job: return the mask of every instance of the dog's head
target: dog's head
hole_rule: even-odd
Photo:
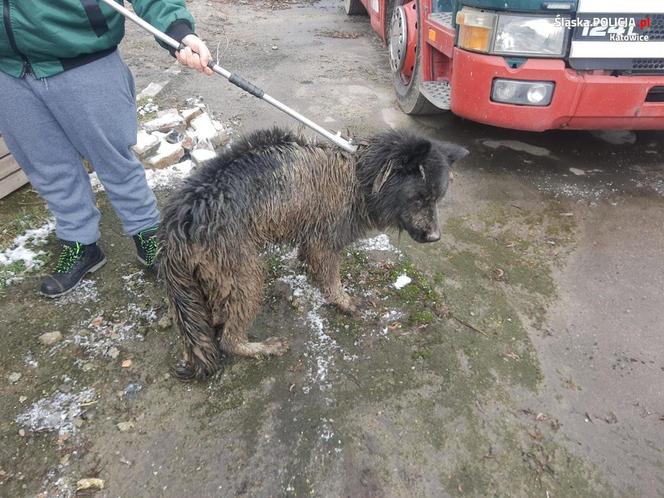
[[[447,191],[452,164],[469,153],[466,148],[450,143],[431,140],[404,132],[392,131],[375,137],[369,141],[358,174],[365,191],[370,216],[377,227],[391,226],[407,231],[416,242],[434,242],[440,239],[441,232],[438,219],[437,205]]]

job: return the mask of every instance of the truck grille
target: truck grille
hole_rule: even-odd
[[[650,17],[652,25],[650,29],[644,32],[644,34],[648,34],[650,40],[659,41],[664,40],[664,14],[657,14]]]
[[[643,58],[633,59],[603,59],[570,59],[570,66],[578,70],[611,70],[619,72],[635,74],[641,74],[660,73],[664,72],[664,59],[647,59]]]
[[[631,69],[634,71],[645,72],[655,72],[664,71],[664,59],[632,59],[632,65]]]

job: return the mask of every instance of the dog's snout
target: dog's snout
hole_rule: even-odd
[[[428,242],[435,242],[439,241],[441,237],[439,229],[434,231],[428,232],[425,237],[427,243]]]

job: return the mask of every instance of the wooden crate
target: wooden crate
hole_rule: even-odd
[[[0,199],[5,197],[22,186],[29,182],[28,180],[16,161],[10,153],[1,135],[0,138]]]

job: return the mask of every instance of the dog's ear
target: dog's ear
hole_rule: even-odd
[[[424,161],[431,151],[432,145],[431,141],[426,139],[419,139],[407,148],[405,154],[404,165],[409,169],[418,170],[422,162]]]
[[[443,155],[446,157],[450,165],[454,164],[456,161],[460,160],[469,155],[469,151],[465,148],[456,144],[448,142],[442,142],[441,145]]]
[[[410,174],[420,172],[422,164],[430,153],[432,148],[432,142],[426,139],[413,137],[413,139],[402,143],[402,147],[397,159],[398,163],[397,168],[403,172]]]

